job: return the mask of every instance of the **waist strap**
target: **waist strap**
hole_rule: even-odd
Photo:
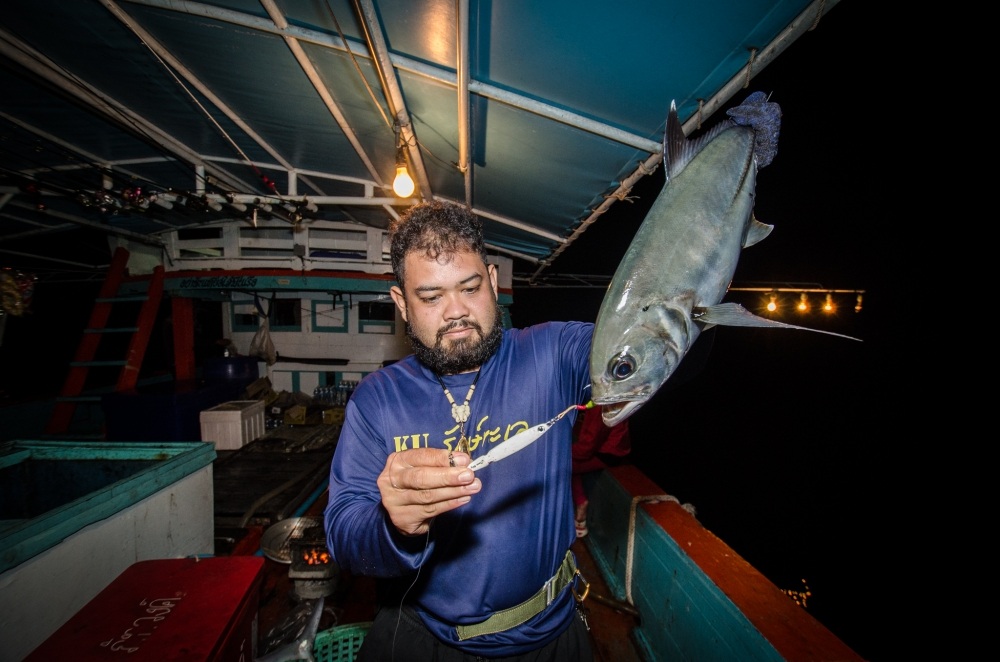
[[[545,582],[542,588],[527,600],[513,607],[495,613],[486,620],[476,624],[455,626],[460,641],[486,634],[491,634],[507,630],[525,622],[542,611],[571,583],[578,572],[573,553],[568,550],[564,559],[555,575]]]

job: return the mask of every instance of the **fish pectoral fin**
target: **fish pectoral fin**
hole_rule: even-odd
[[[696,321],[706,324],[726,326],[751,327],[781,328],[802,330],[836,336],[857,341],[862,341],[851,336],[828,331],[789,324],[761,317],[752,313],[736,303],[722,303],[711,306],[695,309],[693,316]]]
[[[734,303],[720,303],[711,306],[696,308],[692,315],[696,322],[713,325],[755,327],[788,326],[786,324],[755,315],[738,304]]]
[[[761,241],[769,235],[774,226],[763,223],[758,220],[753,216],[750,221],[748,229],[743,244],[743,248],[751,246]]]

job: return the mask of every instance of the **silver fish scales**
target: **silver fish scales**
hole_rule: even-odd
[[[800,329],[841,336],[835,333],[791,325],[757,316],[735,303],[721,303],[734,275],[741,251],[767,237],[773,227],[755,220],[753,213],[757,169],[769,163],[776,151],[781,109],[758,91],[729,112],[730,117],[695,140],[686,140],[672,102],[664,139],[664,163],[668,179],[619,264],[598,313],[590,359],[592,400],[602,406],[603,422],[610,427],[626,419],[654,395],[673,374],[703,329],[719,325]]]

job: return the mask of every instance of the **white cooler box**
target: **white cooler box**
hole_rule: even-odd
[[[237,450],[265,433],[264,402],[257,400],[239,400],[224,403],[200,412],[201,441],[214,442],[217,450]]]

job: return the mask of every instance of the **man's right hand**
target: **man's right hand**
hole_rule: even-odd
[[[482,484],[472,471],[466,468],[472,459],[468,454],[443,449],[417,448],[392,453],[388,456],[385,467],[377,481],[383,504],[396,528],[405,535],[413,536],[426,534],[435,516],[454,509],[469,502],[472,495],[480,491]]]

